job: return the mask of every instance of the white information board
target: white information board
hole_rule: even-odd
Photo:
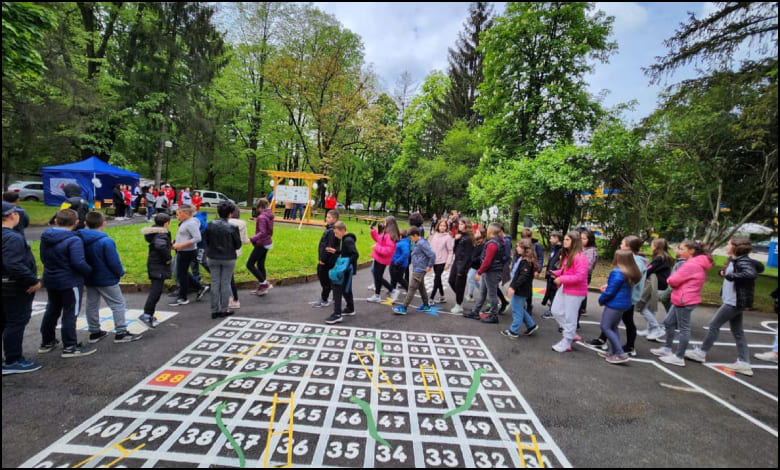
[[[307,203],[309,200],[309,188],[306,186],[298,186],[278,185],[274,195],[274,199],[280,201],[299,203]]]

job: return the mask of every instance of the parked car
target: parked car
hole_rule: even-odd
[[[336,209],[340,209],[341,210],[345,209],[345,207],[343,203],[337,203],[336,208]]]
[[[753,244],[753,252],[760,253],[768,253],[769,251],[769,246],[772,241],[773,240],[767,240],[763,241],[757,242]]]
[[[202,200],[201,207],[215,207],[221,202],[226,200],[232,203],[236,203],[235,202],[222,193],[214,191],[208,190],[201,190],[195,189],[201,194]]]
[[[351,203],[348,208],[351,210],[365,210],[365,208],[364,204],[360,203]]]
[[[44,201],[44,187],[42,182],[38,181],[17,181],[9,186],[7,190],[19,193],[20,200],[29,201]]]

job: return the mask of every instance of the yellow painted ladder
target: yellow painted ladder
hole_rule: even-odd
[[[378,384],[374,380],[373,374],[369,370],[363,360],[363,357],[369,357],[373,365],[375,362],[379,371],[380,376],[384,378],[384,382],[395,392],[396,390],[395,386],[390,382],[389,378],[378,363],[376,363],[374,356],[367,348],[364,348],[365,354],[358,352],[357,349],[353,348],[353,352],[354,351],[370,380],[372,384],[376,388],[377,392],[380,392]]]
[[[537,461],[539,466],[538,468],[545,468],[544,462],[542,458],[540,450],[535,435],[531,433],[532,445],[530,446],[525,446],[521,444],[519,431],[516,431],[515,434],[518,448],[521,458],[521,462],[522,468],[526,468],[526,463],[524,457],[523,450],[534,450],[536,454]]]
[[[274,396],[271,413],[264,459],[264,468],[268,468],[268,463],[270,455],[271,444],[272,436],[288,434],[287,457],[287,464],[277,468],[290,468],[292,463],[292,454],[294,442],[293,439],[293,424],[294,394],[292,391],[289,400],[278,400],[278,393],[275,393]],[[288,402],[289,406],[289,423],[288,430],[284,431],[274,432],[273,428],[275,420],[275,415],[277,404],[283,404]]]
[[[437,386],[438,392],[434,392],[434,394],[438,394],[443,401],[444,397],[440,384],[435,365],[426,366],[428,365],[420,365],[420,370],[426,394],[426,399],[430,400],[431,393],[430,392],[427,383],[427,376],[433,376],[435,380]],[[426,367],[432,369],[432,372],[426,373],[425,371]]]

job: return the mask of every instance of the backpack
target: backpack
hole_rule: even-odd
[[[343,285],[348,270],[351,272],[352,267],[350,258],[345,257],[338,258],[334,267],[329,270],[329,277],[332,283],[338,285]],[[350,278],[344,287],[344,291],[349,291],[351,280],[351,275]]]

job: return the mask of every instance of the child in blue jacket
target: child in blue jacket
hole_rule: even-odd
[[[409,286],[408,282],[405,278],[405,274],[408,270],[410,255],[411,243],[407,236],[407,230],[405,229],[400,231],[401,239],[396,244],[396,249],[390,267],[391,285],[392,289],[391,296],[392,302],[396,302],[400,292],[397,287],[399,283],[403,289],[408,291]]]
[[[105,218],[101,212],[92,211],[86,215],[86,228],[78,232],[84,243],[87,263],[92,267],[92,271],[85,281],[87,294],[85,313],[90,333],[89,343],[96,343],[109,334],[100,328],[99,310],[101,298],[105,300],[112,312],[115,331],[114,343],[132,342],[141,339],[142,335],[128,332],[125,315],[126,309],[126,304],[119,285],[119,281],[125,272],[114,241],[103,231],[106,225]]]
[[[406,315],[407,309],[415,294],[418,289],[422,300],[422,305],[416,309],[419,311],[428,312],[432,309],[429,305],[427,293],[424,281],[425,274],[433,269],[435,258],[435,254],[427,241],[421,237],[420,229],[415,226],[408,228],[408,239],[414,246],[411,257],[412,263],[412,275],[406,297],[402,306],[394,307],[393,312],[399,315]]]
[[[606,337],[609,345],[609,351],[606,356],[606,361],[612,364],[616,364],[628,362],[629,356],[622,348],[618,331],[618,325],[622,318],[624,311],[632,306],[632,289],[641,279],[642,275],[634,259],[633,252],[629,250],[618,250],[615,254],[614,260],[615,268],[610,272],[607,284],[601,287],[602,293],[598,300],[599,304],[605,306],[601,319],[600,325],[603,333]]]

